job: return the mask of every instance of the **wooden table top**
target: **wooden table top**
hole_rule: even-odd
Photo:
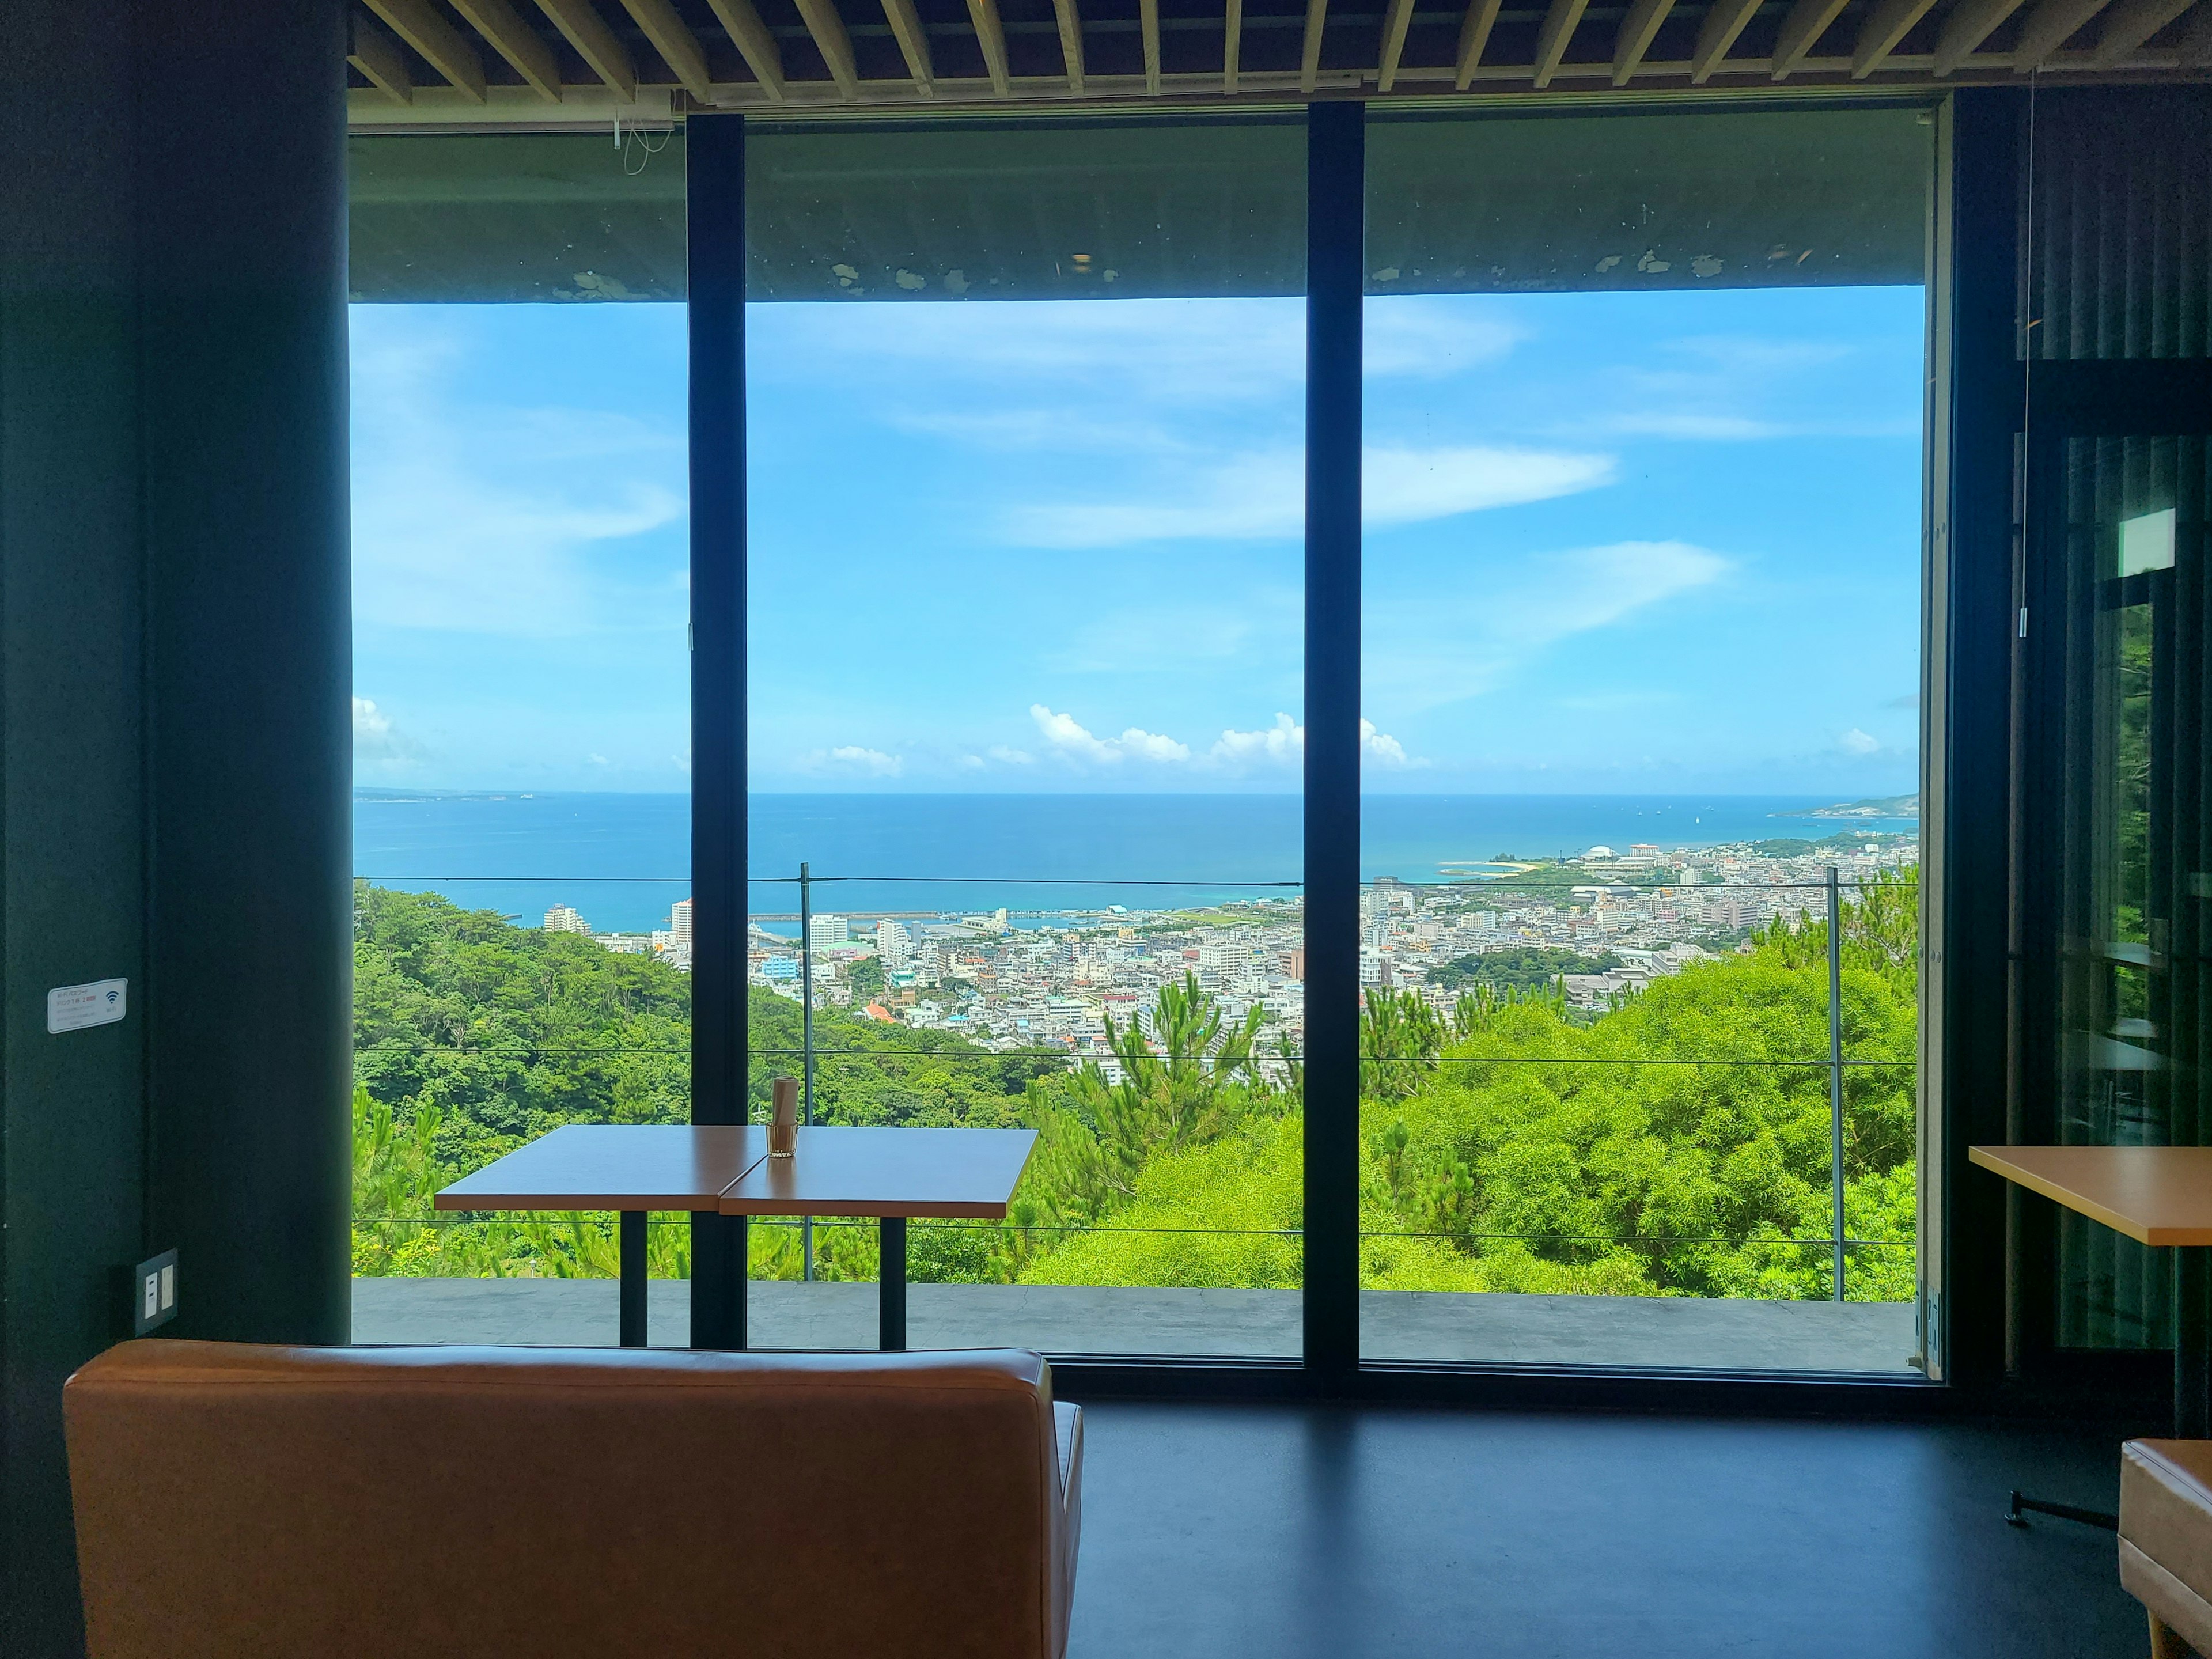
[[[1012,1190],[1036,1141],[1035,1130],[805,1126],[799,1128],[795,1154],[788,1158],[767,1158],[754,1164],[722,1196],[720,1209],[726,1214],[789,1216],[917,1217],[1005,1218]]]
[[[1969,1147],[1970,1161],[2143,1243],[2160,1247],[2212,1245],[2212,1147],[1975,1146]]]
[[[715,1211],[722,1194],[767,1153],[766,1129],[759,1126],[623,1126],[565,1125],[441,1190],[434,1200],[437,1210],[596,1210]]]

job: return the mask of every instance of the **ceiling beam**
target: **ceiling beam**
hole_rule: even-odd
[[[1567,46],[1587,8],[1588,0],[1552,0],[1540,29],[1534,65],[1534,85],[1540,89],[1547,87],[1562,60]]]
[[[1232,96],[1237,90],[1242,27],[1243,0],[1226,0],[1224,23],[1224,93]]]
[[[1377,91],[1390,92],[1395,82],[1413,8],[1413,0],[1389,0],[1383,21],[1378,55]],[[1565,0],[1555,0],[1555,3],[1563,3]]]
[[[1847,0],[1796,0],[1779,27],[1771,60],[1771,80],[1780,82],[1800,66],[1811,50],[1843,10]]]
[[[1302,94],[1310,95],[1316,90],[1326,16],[1328,0],[1308,0],[1302,50],[1299,88]]]
[[[1457,43],[1455,59],[1455,89],[1467,91],[1483,54],[1502,6],[1502,0],[1470,0]]]
[[[2107,0],[2039,0],[2025,19],[2012,54],[2011,67],[2015,74],[2026,74],[2039,67],[2057,49],[2103,9]]]
[[[425,0],[366,0],[373,11],[452,85],[478,104],[486,101],[486,82],[481,58],[472,46]]]
[[[1161,91],[1161,51],[1158,0],[1139,0],[1139,5],[1146,93],[1156,96]]]
[[[1851,75],[1854,79],[1864,79],[1885,61],[1933,6],[1935,0],[1879,0],[1862,27],[1852,52]]]
[[[635,64],[629,52],[587,0],[538,0],[538,5],[596,76],[611,90],[625,100],[635,100],[637,82]]]
[[[969,12],[994,94],[1002,98],[1010,94],[1010,82],[1005,32],[995,0],[967,0]]]
[[[546,102],[559,102],[562,95],[559,69],[550,47],[515,11],[508,0],[451,0],[454,9]]]
[[[710,82],[704,52],[700,42],[668,0],[623,0],[622,3],[686,92],[703,104],[710,100]]]
[[[2108,16],[2093,54],[2097,67],[2109,70],[2139,49],[2149,40],[2188,9],[2193,0],[2121,0]]]
[[[823,58],[842,100],[851,101],[858,96],[859,84],[850,38],[832,0],[795,0],[801,20]]]
[[[1707,81],[1759,9],[1761,0],[1713,0],[1696,40],[1691,58],[1692,84],[1702,84]]]
[[[925,98],[935,96],[935,77],[925,29],[911,0],[883,0],[886,19],[898,44],[918,94]]]
[[[2020,6],[2021,0],[1962,0],[1947,17],[1931,56],[1930,72],[1936,78],[1948,76]]]
[[[348,63],[370,81],[373,86],[399,104],[410,106],[413,100],[411,75],[398,42],[374,22],[355,13],[349,19]]]
[[[750,0],[708,0],[717,18],[755,76],[773,100],[782,101],[786,99],[786,78],[780,47]]]
[[[1672,8],[1673,0],[1635,0],[1616,34],[1613,62],[1612,85],[1625,86],[1638,70],[1657,33]]]
[[[1071,93],[1077,95],[1083,94],[1085,83],[1085,64],[1081,21],[1077,0],[1054,0],[1054,6],[1066,72]]]

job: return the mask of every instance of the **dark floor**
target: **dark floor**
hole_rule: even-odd
[[[2106,1509],[2117,1503],[2117,1445],[2112,1433],[1961,1424],[1732,1421],[1625,1415],[1548,1415],[1400,1408],[1100,1403],[1087,1411],[1084,1531],[1069,1659],[1342,1659],[1429,1655],[1711,1659],[1722,1654],[1880,1659],[1997,1656],[2143,1659],[2148,1651],[2142,1612],[2118,1586],[2112,1534],[2052,1520],[2015,1530],[2001,1519],[2008,1486]]]

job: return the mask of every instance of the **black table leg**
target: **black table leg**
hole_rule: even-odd
[[[881,1218],[879,1259],[879,1347],[885,1352],[903,1351],[907,1346],[907,1218],[902,1217],[886,1216]]]
[[[2177,1437],[2199,1439],[2212,1437],[2212,1247],[2184,1247],[2172,1250],[2172,1332],[2174,1345],[2174,1433]]]
[[[640,1211],[620,1212],[619,1343],[623,1347],[642,1348],[647,1346],[647,1213]]]
[[[703,1350],[743,1349],[747,1344],[747,1303],[749,1255],[749,1218],[743,1215],[724,1215],[711,1211],[693,1212],[690,1218],[692,1249],[690,1347]]]

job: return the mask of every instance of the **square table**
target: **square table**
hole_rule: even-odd
[[[1974,1146],[1968,1148],[1969,1160],[2005,1179],[2151,1247],[2172,1249],[2172,1303],[2174,1348],[2174,1434],[2184,1438],[2203,1438],[2212,1433],[2212,1319],[2208,1319],[2208,1292],[2212,1292],[2212,1147]],[[2014,1492],[2012,1519],[2024,1508],[2117,1526],[2116,1520],[2023,1498]]]
[[[767,1131],[760,1126],[570,1125],[560,1127],[442,1189],[434,1199],[439,1211],[484,1210],[617,1211],[620,1214],[620,1344],[627,1347],[647,1346],[647,1212],[683,1211],[717,1212],[722,1194],[767,1155]]]
[[[1037,1139],[1034,1129],[800,1127],[793,1156],[765,1158],[750,1166],[721,1195],[720,1208],[726,1216],[874,1217],[880,1219],[879,1344],[886,1352],[906,1348],[906,1222],[910,1217],[1005,1219],[1012,1192]]]

